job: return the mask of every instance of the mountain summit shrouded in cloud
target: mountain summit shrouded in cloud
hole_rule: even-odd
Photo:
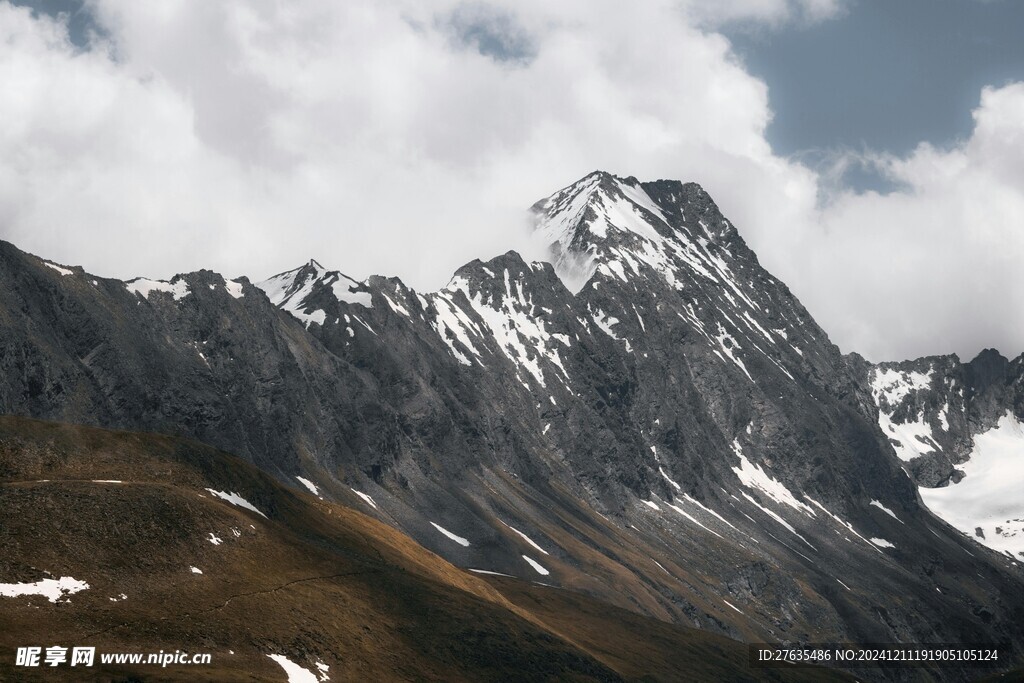
[[[1020,144],[1024,85],[993,82],[977,99],[972,133],[946,147],[923,144],[906,155],[873,157],[896,191],[883,195],[830,188],[831,201],[819,205],[824,180],[817,171],[773,151],[766,132],[777,96],[739,60],[719,28],[744,22],[763,31],[802,30],[843,22],[856,8],[841,2],[620,3],[606,2],[306,2],[295,6],[190,2],[168,6],[101,0],[74,13],[76,45],[69,40],[67,19],[0,2],[0,69],[6,85],[0,94],[0,235],[28,249],[114,276],[163,275],[209,265],[225,272],[280,272],[315,252],[350,273],[392,272],[424,288],[435,288],[460,264],[482,253],[532,249],[522,207],[554,187],[595,167],[699,181],[740,225],[764,262],[786,280],[830,330],[841,347],[879,360],[955,351],[968,358],[987,344],[1013,351],[1024,349],[1020,217],[1024,212]]]

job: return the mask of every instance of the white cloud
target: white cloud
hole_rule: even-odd
[[[1024,120],[1024,84],[1016,83],[998,89],[986,88],[974,113],[975,127],[970,138],[944,151],[923,143],[906,158],[876,156],[872,161],[893,181],[906,189],[884,195],[843,193],[820,213],[821,228],[808,227],[805,271],[793,274],[794,288],[813,304],[813,312],[845,349],[856,349],[877,360],[956,351],[969,358],[985,346],[995,346],[1010,356],[1024,351],[1024,256]],[[824,288],[818,295],[810,293],[816,287]]]
[[[531,253],[525,207],[595,168],[638,177],[696,180],[708,189],[773,271],[792,286],[845,350],[856,348],[878,357],[942,351],[980,338],[955,329],[981,322],[978,295],[1015,297],[1020,288],[1011,261],[1021,253],[1010,223],[1020,204],[1021,158],[1007,136],[1020,135],[1019,96],[1011,89],[985,91],[973,139],[948,151],[923,147],[907,158],[879,162],[910,190],[886,196],[840,194],[823,209],[816,206],[820,180],[810,169],[773,154],[764,134],[771,117],[766,85],[746,72],[712,24],[747,19],[773,25],[834,17],[844,5],[836,0],[624,3],[603,0],[452,2],[306,0],[301,3],[182,0],[164,3],[94,0],[90,6],[111,40],[85,52],[72,48],[62,24],[0,2],[0,235],[27,250],[108,276],[163,276],[203,267],[260,278],[314,257],[356,275],[397,274],[420,289],[438,287],[463,263],[515,248]],[[1024,340],[990,309],[984,332],[1009,351],[1018,351]]]
[[[401,274],[420,287],[438,286],[463,262],[512,247],[527,248],[524,207],[597,167],[640,175],[699,177],[708,164],[726,175],[772,156],[762,134],[769,118],[765,87],[733,62],[725,39],[693,29],[672,3],[627,7],[617,2],[521,2],[496,5],[511,28],[529,35],[537,53],[525,63],[506,63],[452,42],[450,20],[465,4],[313,0],[301,4],[189,1],[158,4],[96,0],[93,10],[112,38],[107,50],[78,53],[60,37],[61,26],[3,3],[3,60],[14,83],[0,94],[8,130],[0,150],[0,173],[14,177],[3,203],[6,236],[28,249],[114,275],[158,275],[205,266],[260,275],[315,256],[361,275],[375,271]]]

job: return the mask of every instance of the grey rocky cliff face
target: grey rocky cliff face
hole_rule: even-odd
[[[1021,567],[971,542],[921,508],[915,484],[942,477],[967,448],[953,405],[942,457],[907,474],[878,420],[869,362],[843,355],[784,284],[763,269],[735,229],[700,186],[670,181],[647,183],[596,172],[533,206],[538,229],[552,245],[554,264],[526,262],[515,252],[465,265],[442,291],[419,294],[397,279],[374,276],[360,283],[314,261],[255,286],[202,270],[149,290],[73,270],[67,275],[7,244],[0,245],[0,410],[36,417],[184,434],[239,454],[295,487],[298,475],[315,483],[321,495],[378,516],[460,566],[496,571],[587,591],[634,610],[749,639],[964,641],[984,637],[1022,644]],[[961,372],[963,387],[975,387],[962,419],[984,421],[1021,395],[988,360]],[[932,411],[940,397],[908,396],[889,406],[895,419],[922,404]]]
[[[1024,555],[1024,414],[1024,356],[1011,361],[989,348],[966,364],[954,355],[930,357],[909,361],[872,365],[862,360],[850,361],[863,385],[873,394],[879,426],[915,483],[923,504],[966,536],[1017,561]]]
[[[970,459],[975,436],[993,429],[1002,417],[1008,414],[1024,420],[1024,355],[1010,361],[993,349],[987,349],[965,364],[955,355],[925,357],[909,361],[885,362],[874,365],[864,362],[857,368],[861,383],[871,391],[878,409],[883,432],[903,459],[907,460],[907,468],[917,484],[927,487],[938,487],[961,481],[962,472],[956,467]],[[907,435],[899,428],[909,424],[923,426],[918,434]]]

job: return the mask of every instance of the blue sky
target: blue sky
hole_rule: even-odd
[[[983,85],[1004,85],[1024,76],[1024,3],[1007,0],[863,0],[849,3],[838,17],[811,25],[790,25],[778,30],[747,22],[723,28],[751,73],[766,80],[774,116],[766,135],[776,153],[820,158],[824,150],[843,148],[880,150],[905,155],[923,141],[944,147],[970,135],[973,125],[971,114]],[[852,172],[845,179],[858,188],[889,187],[874,174]]]
[[[1003,0],[652,0],[630,4],[614,0],[309,0],[178,0],[164,4],[125,0],[0,0],[0,236],[35,254],[111,277],[165,277],[200,268],[260,278],[315,259],[352,275],[395,274],[422,291],[438,288],[464,263],[514,249],[541,260],[547,252],[531,238],[527,206],[596,169],[644,179],[670,178],[698,182],[708,190],[770,270],[789,285],[842,349],[880,360],[953,352],[969,357],[991,345],[1014,357],[1024,346],[1024,52],[1017,34],[1024,25],[1024,3]]]
[[[917,0],[867,1],[853,2],[841,17],[809,27],[791,26],[781,30],[736,27],[725,31],[751,72],[767,81],[775,119],[767,132],[775,150],[786,155],[811,148],[866,147],[904,154],[923,141],[944,145],[970,134],[973,124],[970,114],[981,87],[1019,80],[1024,71],[1024,3],[1001,0]]]
[[[55,17],[64,12],[67,16],[67,23],[70,41],[82,48],[87,45],[90,31],[97,31],[102,30],[93,19],[93,15],[86,6],[84,0],[14,0],[13,4],[30,8],[39,13]]]

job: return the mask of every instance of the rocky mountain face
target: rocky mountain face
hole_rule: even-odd
[[[36,417],[186,435],[238,454],[288,484],[358,508],[407,533],[458,566],[516,576],[588,593],[630,610],[747,640],[1024,642],[1021,560],[988,550],[929,512],[917,488],[954,480],[979,430],[996,424],[1009,405],[1020,416],[1019,359],[1002,370],[986,356],[965,366],[935,360],[934,395],[904,389],[922,369],[845,358],[785,285],[762,268],[735,228],[699,186],[671,181],[644,182],[595,172],[532,207],[538,230],[552,246],[552,263],[527,263],[515,252],[465,265],[441,291],[420,294],[396,279],[373,276],[362,282],[312,262],[258,284],[202,271],[164,282],[107,280],[0,245],[0,411]],[[926,446],[909,426],[925,404],[927,425],[945,418],[951,429],[933,435],[935,456],[903,462]],[[958,382],[948,391],[935,384],[948,371]]]
[[[878,408],[879,426],[919,488],[921,499],[931,511],[982,544],[1015,558],[1024,557],[1024,398],[1024,355],[1011,361],[990,348],[965,364],[956,355],[928,357],[910,361],[872,365],[851,356],[851,364],[865,386],[869,386]]]

